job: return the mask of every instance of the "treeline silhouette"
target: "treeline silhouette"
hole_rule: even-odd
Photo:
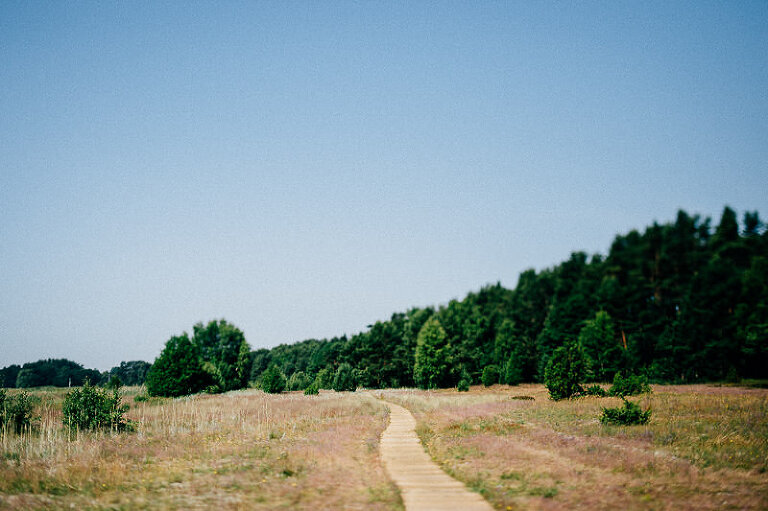
[[[590,380],[609,381],[618,370],[644,374],[652,381],[685,382],[768,377],[768,234],[757,212],[745,212],[741,226],[733,209],[726,207],[716,228],[712,228],[710,219],[679,211],[675,222],[651,225],[642,232],[635,230],[615,238],[606,256],[576,252],[559,265],[540,271],[523,271],[514,290],[494,284],[438,307],[413,308],[378,322],[359,334],[320,340],[311,340],[253,351],[252,380],[256,380],[273,363],[288,377],[296,373],[327,382],[341,364],[351,364],[357,385],[370,388],[414,386],[414,360],[419,330],[433,315],[445,331],[445,355],[450,368],[440,386],[453,386],[466,374],[474,384],[480,382],[484,368],[493,365],[502,383],[541,382],[545,366],[556,347],[578,341],[588,358]]]
[[[610,381],[616,372],[642,374],[651,381],[674,383],[768,377],[768,232],[756,212],[746,212],[740,225],[735,211],[726,206],[716,228],[709,219],[679,211],[675,221],[616,236],[607,255],[576,252],[559,265],[538,272],[532,269],[522,272],[514,289],[492,284],[439,307],[416,307],[369,326],[366,332],[320,340],[313,339],[250,352],[250,365],[240,361],[225,367],[250,367],[250,380],[258,384],[267,369],[279,370],[293,391],[311,384],[318,388],[331,388],[343,371],[345,387],[356,385],[369,388],[415,386],[416,352],[427,349],[439,354],[441,369],[430,376],[431,385],[449,387],[461,382],[478,383],[489,378],[504,383],[541,382],[550,357],[558,347],[575,343],[584,352],[588,365],[587,376],[590,381]],[[64,359],[49,359],[0,369],[0,386],[16,387],[81,385],[88,378],[94,385],[116,376],[129,386],[144,383],[151,364],[141,361],[124,362],[104,374]],[[431,317],[430,326],[440,335],[423,337],[419,347],[419,333]],[[236,345],[246,343],[241,331],[238,336]],[[224,369],[210,367],[208,371],[219,375]],[[439,345],[423,346],[426,338]]]

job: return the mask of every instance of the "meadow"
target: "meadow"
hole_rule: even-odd
[[[132,406],[127,415],[138,424],[135,433],[79,432],[72,436],[61,427],[61,404],[67,389],[37,389],[32,392],[40,420],[33,431],[18,435],[7,430],[0,441],[0,509],[403,509],[399,494],[386,475],[378,453],[379,437],[389,421],[385,400],[406,406],[417,418],[417,431],[429,454],[449,473],[480,493],[497,509],[768,509],[768,390],[706,385],[682,386],[654,386],[651,394],[632,399],[653,412],[649,425],[615,426],[600,424],[601,406],[619,406],[619,399],[588,397],[553,403],[542,385],[496,386],[459,391],[382,390],[348,393],[322,392],[318,397],[289,392],[273,396],[254,389],[218,395],[198,395],[186,398],[134,401],[139,388],[128,388],[124,401]]]
[[[293,393],[269,395],[257,390],[244,390],[221,395],[203,395],[174,399],[152,399],[136,403],[132,400],[138,389],[128,389],[124,402],[132,404],[127,416],[138,423],[135,433],[79,432],[72,439],[61,425],[61,404],[67,389],[41,389],[33,391],[41,418],[35,432],[18,435],[8,432],[0,444],[0,509],[295,509],[402,509],[399,494],[386,476],[378,459],[379,436],[387,424],[387,409],[371,395],[322,393],[317,397]]]
[[[768,509],[768,390],[701,385],[681,386],[653,386],[653,393],[632,400],[653,411],[650,424],[639,426],[607,426],[598,421],[603,407],[620,407],[620,399],[587,397],[553,403],[542,385],[523,385],[514,387],[496,386],[486,389],[473,387],[470,392],[440,391],[381,391],[380,396],[409,408],[418,420],[417,432],[432,457],[443,469],[488,499],[498,509]]]

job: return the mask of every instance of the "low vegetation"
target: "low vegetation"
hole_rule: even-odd
[[[67,395],[66,389],[38,389],[31,394],[36,401],[35,412],[41,417],[36,430],[21,432],[5,431],[0,437],[0,509],[210,509],[233,510],[313,509],[328,510],[345,509],[402,510],[399,494],[387,478],[378,458],[378,438],[387,424],[387,409],[370,395],[325,393],[313,396],[297,394],[268,395],[259,390],[244,390],[215,395],[203,394],[175,399],[151,398],[137,403],[125,414],[139,425],[133,434],[120,434],[109,429],[81,430],[72,437],[63,423],[62,407]],[[126,398],[145,394],[141,388],[126,388]]]
[[[472,387],[469,392],[397,390],[380,391],[380,396],[409,408],[417,418],[417,431],[431,456],[443,469],[486,497],[498,509],[703,509],[768,509],[768,420],[768,389],[700,385],[678,386],[653,386],[653,394],[643,394],[637,403],[641,413],[651,407],[654,413],[646,424],[629,426],[600,422],[604,407],[625,407],[621,398],[586,396],[553,402],[545,385],[528,384],[519,386]]]

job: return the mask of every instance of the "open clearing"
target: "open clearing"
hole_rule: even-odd
[[[389,421],[386,405],[373,396],[400,404],[414,414],[416,431],[429,454],[446,472],[485,497],[497,509],[768,509],[768,390],[710,386],[655,386],[652,395],[633,399],[654,410],[648,426],[617,427],[599,424],[600,406],[618,406],[617,398],[588,398],[552,403],[542,385],[473,387],[470,392],[398,390],[349,393],[322,392],[318,397],[296,394],[268,395],[255,390],[133,403],[137,389],[128,389],[129,417],[140,422],[136,434],[82,433],[70,440],[61,427],[61,403],[67,389],[34,389],[40,421],[37,431],[26,435],[5,434],[0,445],[0,509],[404,509],[400,493],[387,475],[380,453],[380,438]]]

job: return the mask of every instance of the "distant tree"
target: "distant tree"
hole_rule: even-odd
[[[0,387],[11,388],[15,388],[18,374],[21,368],[19,365],[13,364],[0,370]]]
[[[338,392],[343,391],[355,391],[357,384],[354,374],[354,371],[351,365],[347,363],[342,363],[338,368],[334,376],[333,383],[333,390]]]
[[[448,379],[450,367],[450,346],[446,341],[446,333],[438,319],[434,316],[425,322],[418,336],[415,356],[414,377],[418,386],[425,389],[437,388],[444,385]]]
[[[109,378],[116,376],[121,380],[124,385],[132,386],[141,385],[145,382],[147,374],[151,366],[150,363],[143,361],[124,361],[120,363],[120,365],[112,368],[109,372]]]
[[[333,388],[334,371],[327,367],[322,369],[317,373],[315,381],[316,381],[319,389],[329,390]]]
[[[221,391],[227,391],[247,387],[251,364],[250,349],[242,331],[223,320],[211,321],[206,325],[201,322],[193,326],[194,333],[191,342],[197,346],[205,368],[212,376],[214,381]]]
[[[65,359],[45,359],[24,364],[18,372],[16,386],[22,388],[45,386],[65,387],[70,386],[80,386],[87,380],[94,384],[101,383],[101,373],[94,369],[85,369],[81,364]]]
[[[271,364],[261,377],[261,389],[268,393],[281,393],[286,387],[286,380],[285,376],[279,368],[275,364]]]
[[[146,383],[148,394],[152,396],[159,396],[174,397],[198,393],[215,383],[210,374],[203,369],[200,357],[199,348],[190,341],[189,336],[185,333],[180,336],[171,337],[160,355],[153,364],[147,376]]]
[[[292,391],[304,390],[313,380],[302,371],[294,372],[287,381],[287,390]]]
[[[577,395],[583,391],[580,383],[585,377],[585,360],[583,352],[577,343],[569,343],[556,349],[551,357],[545,370],[545,378],[544,382],[549,391],[552,400],[568,399]]]
[[[618,341],[615,336],[613,323],[609,314],[605,311],[598,311],[593,319],[587,320],[579,333],[578,340],[584,350],[588,363],[588,379],[595,381],[606,381],[621,368],[622,350]]]
[[[497,383],[499,379],[499,373],[498,368],[494,365],[487,365],[483,370],[481,379],[482,383],[486,388]]]

